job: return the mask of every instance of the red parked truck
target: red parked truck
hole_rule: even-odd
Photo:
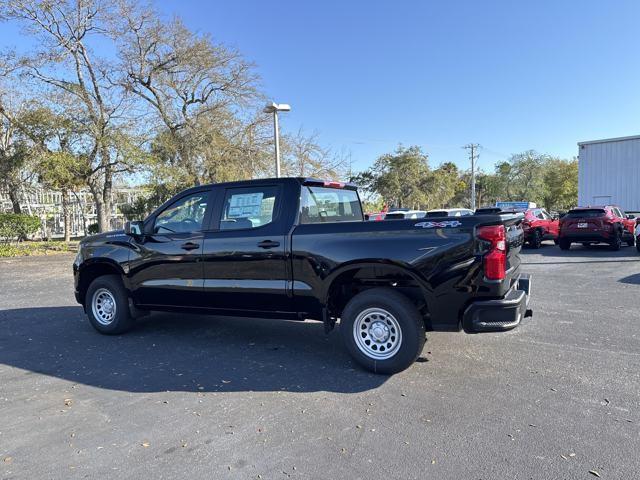
[[[560,219],[559,238],[559,245],[562,250],[569,250],[572,243],[581,243],[586,246],[595,243],[608,243],[613,250],[619,250],[625,241],[630,247],[635,244],[634,230],[635,222],[631,216],[626,215],[623,210],[615,205],[578,207],[569,211],[565,216]]]

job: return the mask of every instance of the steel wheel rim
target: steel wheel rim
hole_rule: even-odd
[[[116,301],[114,296],[107,288],[99,288],[93,295],[91,305],[93,315],[97,322],[104,326],[108,326],[114,321],[116,313]]]
[[[384,360],[393,357],[399,349],[402,343],[402,332],[399,324],[397,320],[391,313],[384,309],[379,307],[373,307],[362,311],[357,317],[353,325],[353,335],[356,345],[361,352],[368,357],[375,360]]]

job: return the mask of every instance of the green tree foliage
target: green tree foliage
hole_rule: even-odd
[[[71,192],[75,191],[83,185],[87,174],[87,165],[85,160],[67,151],[46,151],[41,154],[37,167],[40,183],[47,187],[61,192],[64,224],[64,239],[66,242],[70,241],[71,222],[70,221],[70,198]]]
[[[371,169],[353,176],[351,180],[365,189],[364,199],[373,206],[384,204],[395,206],[427,209],[470,206],[470,194],[471,176],[469,171],[460,171],[455,164],[447,161],[432,171],[429,167],[427,156],[418,147],[400,148],[393,153],[381,156]],[[476,176],[476,204],[480,206],[494,205],[496,201],[532,201],[551,210],[569,209],[577,203],[577,183],[578,173],[577,160],[566,161],[532,151],[512,155],[507,161],[498,163],[493,174],[478,172]]]
[[[402,208],[419,208],[429,202],[426,192],[426,182],[429,178],[430,172],[427,155],[417,146],[405,147],[399,146],[395,152],[383,155],[378,158],[370,170],[355,177],[354,181],[366,189],[377,193],[391,206]]]
[[[575,158],[571,160],[553,159],[549,160],[545,167],[544,176],[545,191],[544,194],[544,204],[547,209],[552,210],[568,210],[576,205],[578,193],[578,160]]]
[[[21,241],[25,240],[31,235],[35,234],[39,229],[41,225],[38,217],[23,214],[7,213],[0,213],[0,241],[7,243],[14,239]]]

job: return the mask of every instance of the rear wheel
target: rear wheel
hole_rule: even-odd
[[[542,235],[540,231],[541,230],[535,230],[532,237],[530,241],[531,247],[535,249],[539,249],[541,247],[542,239]]]
[[[622,243],[622,237],[619,230],[615,230],[614,236],[610,243],[610,248],[614,251],[618,251],[621,249]]]
[[[120,278],[118,275],[106,275],[97,278],[92,282],[87,290],[85,301],[85,308],[90,322],[93,327],[101,333],[106,334],[117,334],[122,333],[130,329],[133,325],[134,321],[130,314],[128,302],[128,296]]]
[[[416,306],[405,296],[391,289],[385,288],[374,288],[356,295],[345,307],[340,320],[340,331],[346,348],[355,360],[365,368],[375,373],[390,374],[400,372],[413,364],[422,351],[425,341],[425,329],[424,322]]]
[[[632,246],[636,245],[635,238],[632,234],[626,241],[626,242],[629,247],[634,247]]]
[[[571,245],[571,242],[567,240],[563,239],[560,239],[559,242],[559,246],[561,250],[569,250]]]

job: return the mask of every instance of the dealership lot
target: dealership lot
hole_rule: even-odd
[[[118,337],[99,336],[91,327],[73,298],[70,255],[0,260],[0,478],[177,478],[537,478],[595,478],[632,478],[640,471],[640,255],[630,247],[614,253],[605,247],[573,247],[569,253],[547,244],[540,251],[523,251],[524,271],[533,274],[533,317],[511,332],[491,334],[430,333],[422,358],[411,369],[390,378],[361,371],[343,350],[337,331],[325,337],[321,324],[160,314],[143,319],[132,333]]]

